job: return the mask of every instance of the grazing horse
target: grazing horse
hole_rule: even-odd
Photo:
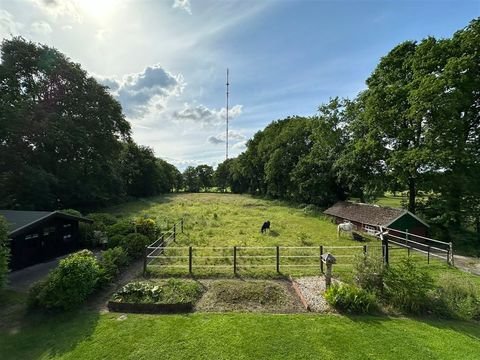
[[[262,234],[267,232],[267,230],[270,230],[270,221],[265,221],[267,222],[264,222],[261,228],[261,232]]]
[[[337,233],[339,237],[341,231],[348,232],[352,232],[353,228],[353,224],[349,221],[345,221],[347,222],[342,223],[337,226]]]

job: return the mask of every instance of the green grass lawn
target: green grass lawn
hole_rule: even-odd
[[[0,333],[0,358],[4,360],[15,359],[216,359],[460,359],[477,359],[480,352],[480,327],[477,323],[399,318],[357,316],[353,317],[323,315],[211,314],[172,315],[130,315],[124,320],[118,320],[120,314],[100,314],[82,311],[78,313],[53,316],[34,316],[20,328]]]

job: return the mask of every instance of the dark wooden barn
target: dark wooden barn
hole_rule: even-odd
[[[0,210],[0,215],[5,218],[9,226],[9,236],[11,253],[10,264],[10,270],[16,270],[21,269],[74,251],[79,248],[79,222],[93,222],[88,219],[60,212]]]
[[[377,206],[379,205],[348,202],[338,202],[323,212],[334,218],[337,224],[348,220],[353,223],[357,230],[369,232],[370,233],[379,230],[380,226],[422,236],[427,236],[429,225],[412,213],[406,210],[396,208]]]

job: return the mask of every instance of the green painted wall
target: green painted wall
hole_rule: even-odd
[[[390,228],[395,229],[402,231],[406,231],[406,229],[409,229],[409,232],[415,233],[420,235],[427,234],[428,228],[422,223],[407,213],[403,216],[394,222],[389,226]]]

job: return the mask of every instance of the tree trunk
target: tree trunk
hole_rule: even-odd
[[[409,178],[408,184],[409,190],[409,198],[408,209],[411,213],[415,214],[416,208],[416,186],[415,179],[413,178]]]

